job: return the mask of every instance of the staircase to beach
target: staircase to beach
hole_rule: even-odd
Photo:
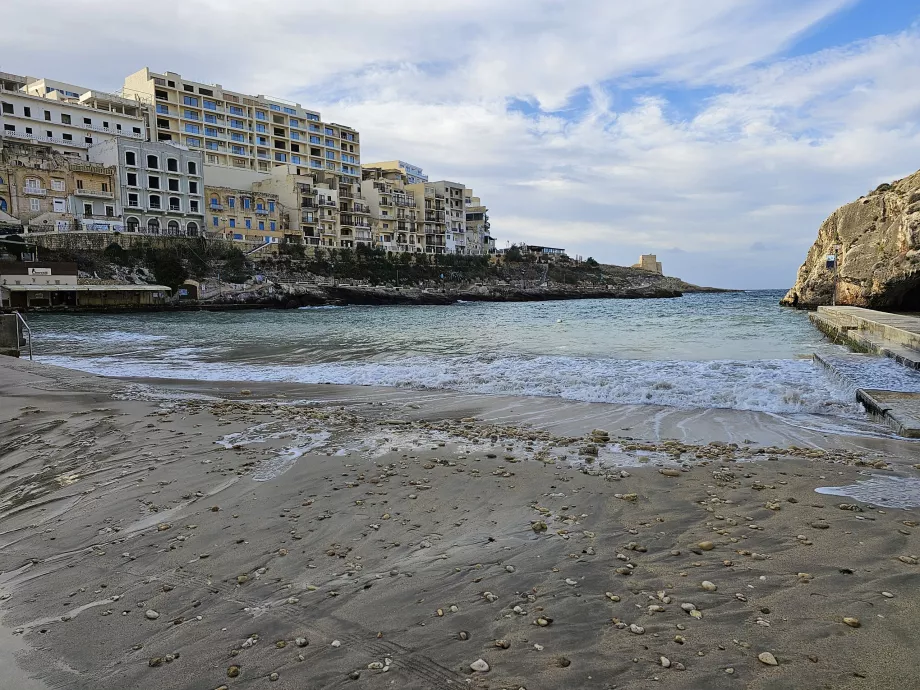
[[[822,306],[810,316],[812,323],[832,339],[850,347],[855,353],[835,355],[815,355],[815,360],[855,388],[857,398],[871,414],[883,420],[901,436],[920,438],[920,316],[889,313],[849,306],[833,307]]]

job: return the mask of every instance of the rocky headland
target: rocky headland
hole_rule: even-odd
[[[832,304],[907,311],[920,309],[920,171],[890,184],[883,184],[869,194],[839,208],[821,225],[818,235],[798,273],[796,284],[781,301],[783,305],[810,309]],[[828,255],[836,255],[838,263],[836,272],[826,264]]]

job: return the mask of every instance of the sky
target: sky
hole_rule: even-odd
[[[749,289],[790,287],[821,222],[840,205],[920,168],[920,5],[914,0],[459,0],[335,0],[191,0],[112,4],[101,0],[7,2],[0,30],[0,70],[66,81],[102,90],[118,90],[125,76],[145,66],[232,89],[293,100],[361,131],[363,162],[399,159],[421,166],[431,178],[464,182],[485,200],[499,248],[520,241],[565,248],[568,253],[629,266],[643,253],[657,253],[666,273],[698,284]]]

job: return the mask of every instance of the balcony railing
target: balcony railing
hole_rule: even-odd
[[[86,143],[72,140],[66,140],[53,137],[49,137],[15,131],[2,131],[0,136],[7,137],[11,137],[62,146],[77,148],[88,149],[91,145]]]
[[[25,186],[23,189],[23,193],[27,195],[38,196],[47,196],[47,189],[37,187]]]
[[[224,210],[224,206],[222,204],[218,203],[212,203],[209,205],[209,209],[216,211],[220,211]]]
[[[112,192],[97,190],[81,189],[77,188],[74,192],[74,196],[88,197],[106,199],[114,199],[114,193]]]
[[[256,209],[255,211],[256,215],[269,215],[270,211],[267,209]]]

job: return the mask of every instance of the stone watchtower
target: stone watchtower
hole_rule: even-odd
[[[641,255],[638,263],[633,265],[632,268],[636,268],[663,275],[662,264],[657,259],[656,255],[652,254],[647,255]]]

